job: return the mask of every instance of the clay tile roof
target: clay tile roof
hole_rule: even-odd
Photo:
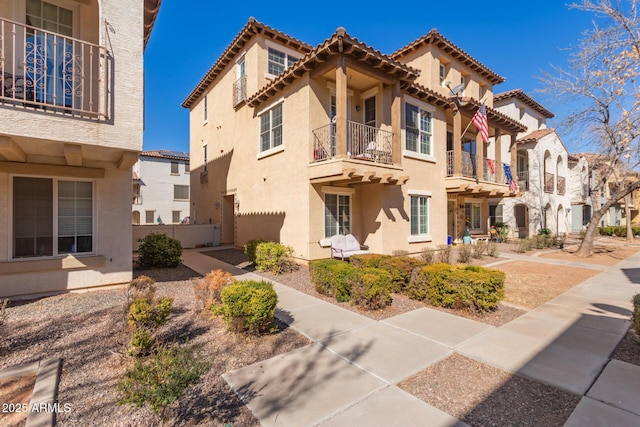
[[[517,133],[526,131],[527,129],[526,125],[490,107],[486,106],[486,108],[488,123],[490,127],[498,127],[508,131],[509,132]],[[462,104],[461,110],[463,110],[468,116],[473,116],[481,105],[480,101],[467,97],[461,98]]]
[[[404,83],[400,86],[402,90],[413,97],[421,100],[435,106],[441,106],[447,108],[453,105],[451,100],[432,90],[420,85],[416,83]]]
[[[217,77],[233,59],[237,53],[241,51],[246,44],[254,35],[263,34],[273,40],[283,44],[292,49],[302,53],[306,54],[312,50],[312,46],[290,36],[264,24],[258,21],[251,16],[248,21],[213,65],[188,96],[181,105],[185,108],[190,108],[199,97],[204,93],[206,89]]]
[[[532,98],[520,89],[512,90],[494,95],[494,103],[507,99],[512,98],[518,99],[544,116],[548,118],[552,118],[556,115],[545,108],[539,103]]]
[[[161,150],[153,150],[141,152],[139,156],[150,157],[167,159],[176,160],[184,160],[189,161],[189,152],[182,152],[167,150],[159,149]]]
[[[436,28],[432,28],[428,33],[414,41],[406,45],[390,55],[394,59],[398,60],[403,57],[425,45],[432,44],[449,54],[466,66],[473,70],[493,84],[503,83],[506,79],[491,70],[469,54],[439,33]]]
[[[535,142],[548,135],[555,132],[556,131],[552,128],[546,128],[542,129],[536,130],[530,133],[519,139],[518,140],[519,143]]]
[[[146,47],[153,27],[159,11],[162,0],[144,0],[144,46]]]
[[[400,62],[361,42],[356,38],[349,35],[344,28],[340,26],[334,34],[308,53],[275,79],[264,86],[255,94],[247,99],[247,104],[254,107],[267,100],[310,70],[324,62],[330,57],[342,53],[349,55],[363,64],[367,64],[406,83],[410,83],[418,77],[419,71]]]

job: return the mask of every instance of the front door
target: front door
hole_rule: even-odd
[[[223,206],[221,230],[221,244],[235,244],[235,195],[228,195],[223,197]]]
[[[519,238],[524,238],[528,237],[529,233],[527,221],[527,212],[528,208],[524,205],[516,205],[515,208],[516,228],[515,232],[516,232]]]

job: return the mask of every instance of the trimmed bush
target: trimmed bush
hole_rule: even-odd
[[[181,264],[182,248],[180,241],[169,237],[163,233],[152,233],[141,239],[137,239],[141,243],[138,251],[139,255],[138,262],[143,269],[150,268],[175,268]]]
[[[312,282],[317,292],[327,296],[334,296],[339,301],[348,301],[350,296],[350,290],[349,279],[354,273],[355,268],[354,265],[335,259],[326,259],[324,260],[314,260],[309,263],[309,268]]]
[[[276,275],[293,271],[297,269],[298,267],[297,263],[291,259],[293,248],[276,242],[262,242],[257,245],[255,254],[255,264],[257,269],[271,272]]]
[[[215,305],[219,305],[221,302],[221,292],[223,288],[235,280],[230,273],[219,269],[211,271],[203,278],[193,280],[194,284],[193,288],[194,290],[196,301],[196,308],[200,310],[204,309],[208,309]]]
[[[231,330],[242,332],[258,333],[267,330],[274,322],[274,314],[277,301],[277,295],[271,283],[264,281],[247,280],[235,282],[223,288],[221,294],[222,304],[215,310],[222,315],[224,321]]]
[[[136,330],[131,338],[127,352],[128,355],[137,358],[145,356],[149,354],[153,348],[156,342],[155,338],[149,330],[142,328]]]
[[[167,297],[158,298],[157,301],[150,301],[142,296],[133,300],[129,306],[127,318],[130,329],[133,331],[139,328],[156,328],[161,325],[165,324],[171,310],[173,302],[173,298]]]
[[[250,240],[245,243],[244,247],[244,251],[248,258],[251,263],[255,263],[256,261],[256,251],[258,244],[266,242],[266,241],[258,239],[256,240]]]
[[[633,307],[633,311],[631,316],[632,326],[638,336],[640,336],[640,294],[635,294],[632,299]]]
[[[435,306],[462,309],[470,309],[481,312],[494,309],[504,297],[504,290],[505,272],[473,266],[456,266],[440,263],[418,269],[415,273],[407,289],[407,294],[410,298],[422,301],[428,301]]]
[[[392,277],[387,271],[375,268],[363,268],[359,269],[355,269],[354,273],[349,280],[351,293],[351,303],[370,310],[374,310],[384,308],[392,303],[391,293]]]
[[[355,255],[351,257],[351,262],[355,267],[366,268],[377,268],[382,269],[390,273],[392,278],[392,292],[400,292],[409,283],[414,269],[426,265],[425,262],[419,259],[407,256],[400,256],[402,257],[374,254],[365,254],[363,255]]]
[[[464,245],[458,245],[458,257],[457,262],[460,263],[466,264],[470,263],[472,259],[473,251],[472,245],[466,245],[462,244]]]

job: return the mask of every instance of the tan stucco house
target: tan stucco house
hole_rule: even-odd
[[[458,239],[468,227],[473,234],[488,233],[489,198],[512,197],[502,166],[516,164],[515,137],[527,127],[493,108],[493,87],[505,80],[434,30],[390,55],[383,54],[340,29],[315,48],[251,18],[182,104],[190,110],[191,218],[197,223],[221,223],[222,242],[237,245],[258,238],[278,241],[293,246],[296,257],[305,260],[330,257],[325,239],[331,235],[352,233],[373,252],[382,253],[404,250],[412,253],[447,242],[447,236]],[[483,101],[486,105],[490,142],[484,143],[471,121]]]
[[[43,294],[128,282],[132,275],[131,206],[131,170],[142,148],[143,116],[143,52],[158,11],[160,0],[18,0],[0,2],[0,297]]]

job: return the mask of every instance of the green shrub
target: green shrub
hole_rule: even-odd
[[[165,323],[170,313],[173,302],[173,298],[167,297],[158,298],[155,302],[144,297],[139,297],[130,302],[128,310],[127,319],[130,329],[134,331],[139,328],[157,328]]]
[[[508,241],[509,230],[510,226],[508,224],[501,222],[496,222],[494,225],[497,231],[501,242],[503,242],[503,243]]]
[[[148,355],[151,351],[156,342],[154,337],[151,332],[144,328],[140,328],[135,331],[129,343],[129,347],[127,351],[128,355],[136,358]]]
[[[310,262],[309,265],[311,280],[317,292],[324,295],[333,296],[339,301],[348,301],[350,296],[349,279],[353,275],[356,268],[351,264],[335,259],[327,259],[323,260],[315,260]]]
[[[138,262],[142,268],[174,268],[181,264],[182,248],[180,241],[169,237],[165,234],[161,233],[152,233],[141,239],[137,239],[141,243],[138,250],[139,254]]]
[[[633,311],[631,317],[632,327],[635,331],[640,337],[640,294],[635,294],[632,299],[633,307]]]
[[[454,266],[441,263],[424,267],[416,271],[407,289],[407,294],[410,298],[423,301],[427,301],[436,306],[463,309],[470,309],[481,312],[494,309],[504,296],[504,288],[505,272],[473,266]]]
[[[451,264],[452,245],[440,244],[438,247],[437,262]]]
[[[467,264],[471,262],[473,252],[472,245],[466,245],[462,244],[464,245],[458,245],[458,257],[457,262],[460,263]]]
[[[218,311],[222,314],[223,319],[230,329],[236,331],[247,331],[253,333],[258,333],[267,330],[274,322],[274,314],[277,301],[277,295],[271,283],[263,281],[246,280],[248,281],[240,281],[230,284],[222,289],[221,295],[222,303]]]
[[[384,308],[392,303],[391,293],[392,277],[387,271],[375,268],[358,268],[350,278],[351,303],[370,310],[374,310]]]
[[[207,363],[197,361],[189,349],[174,347],[162,347],[152,356],[148,358],[136,359],[134,366],[126,372],[125,376],[119,380],[117,388],[121,395],[117,402],[121,404],[128,404],[140,407],[147,404],[157,413],[163,414],[165,407],[177,400],[188,386],[195,383],[209,367]]]
[[[266,241],[258,239],[256,240],[250,240],[245,243],[244,247],[244,251],[248,258],[251,263],[255,263],[256,261],[256,251],[258,244],[266,242]]]
[[[545,236],[551,236],[552,232],[551,229],[547,228],[542,228],[538,231],[538,235]]]
[[[293,253],[293,249],[289,246],[274,242],[262,242],[257,245],[256,250],[255,264],[257,269],[271,272],[276,275],[293,271],[299,267],[291,258],[291,254]]]
[[[377,268],[382,269],[390,273],[392,278],[392,292],[400,292],[409,283],[413,270],[418,267],[424,266],[425,262],[419,259],[407,256],[394,256],[374,254],[366,254],[364,255],[355,255],[351,257],[351,262],[355,267],[364,268]]]
[[[525,239],[519,239],[517,243],[517,245],[516,252],[521,253],[525,253],[532,249],[533,245],[533,244],[532,240],[528,238],[523,238]]]
[[[626,237],[627,234],[626,225],[624,226],[613,226],[599,227],[597,232],[601,235],[604,235],[622,237]],[[640,227],[632,227],[633,236],[640,234]]]

